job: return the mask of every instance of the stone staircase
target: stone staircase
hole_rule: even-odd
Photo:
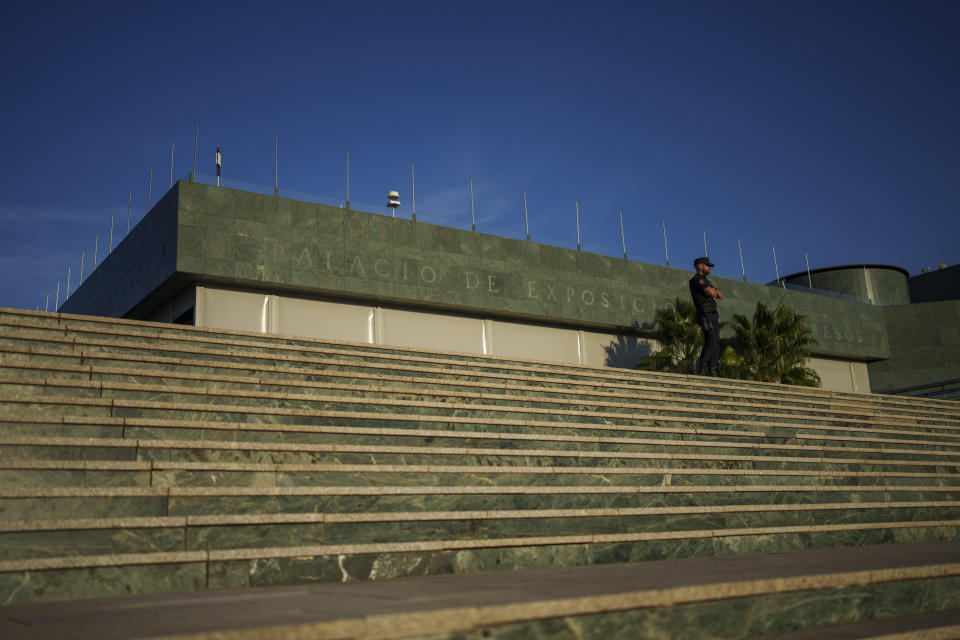
[[[833,392],[775,385],[233,332],[0,308],[0,604],[8,606],[55,601],[282,585],[630,563],[886,545],[892,560],[913,544],[960,541],[960,406],[953,402]],[[960,563],[925,569],[892,574],[872,565],[867,582],[811,581],[807,596],[852,588],[905,594],[921,587],[927,595],[912,609],[857,614],[864,618],[960,610]]]

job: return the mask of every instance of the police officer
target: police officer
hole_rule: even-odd
[[[699,358],[696,371],[698,375],[716,376],[719,357],[719,318],[717,300],[722,299],[724,295],[707,278],[714,264],[706,257],[700,257],[693,262],[696,272],[689,282],[689,288],[696,311],[696,322],[704,336],[704,345]]]

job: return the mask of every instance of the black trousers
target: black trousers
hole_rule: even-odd
[[[697,364],[697,374],[715,373],[718,365],[719,355],[720,351],[719,344],[719,314],[715,312],[711,313],[697,314],[696,319],[697,323],[704,335],[704,345]]]

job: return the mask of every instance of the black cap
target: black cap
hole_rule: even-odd
[[[709,257],[700,257],[695,259],[693,265],[695,267],[701,264],[704,264],[710,267],[716,266],[707,258]]]

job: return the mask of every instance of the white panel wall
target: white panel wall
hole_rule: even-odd
[[[488,321],[487,344],[488,352],[493,355],[571,363],[580,363],[579,331],[498,321]]]
[[[279,334],[358,342],[373,342],[373,308],[368,305],[351,304],[273,296],[277,310],[274,332]]]
[[[807,365],[817,371],[821,378],[822,388],[835,391],[850,391],[860,393],[869,393],[870,389],[868,371],[866,363],[818,358],[811,358]]]
[[[638,361],[651,352],[651,342],[631,336],[581,331],[581,348],[583,359],[582,363],[594,366],[606,366],[632,369]]]
[[[244,331],[266,333],[270,331],[270,295],[240,292],[198,287],[197,292],[196,322],[197,326],[211,327]]]
[[[569,363],[630,368],[656,346],[653,341],[602,333],[501,321],[375,307],[367,305],[311,300],[197,287],[196,292],[196,326],[329,339],[502,356]],[[866,363],[812,358],[808,364],[820,374],[824,389],[841,391],[870,392],[869,378]]]
[[[853,390],[859,393],[867,393],[871,392],[871,388],[869,378],[868,367],[866,363],[860,362],[850,362],[849,365],[850,365],[854,386]]]
[[[392,309],[377,309],[378,321],[378,342],[382,344],[471,353],[484,353],[484,321],[479,319]]]

